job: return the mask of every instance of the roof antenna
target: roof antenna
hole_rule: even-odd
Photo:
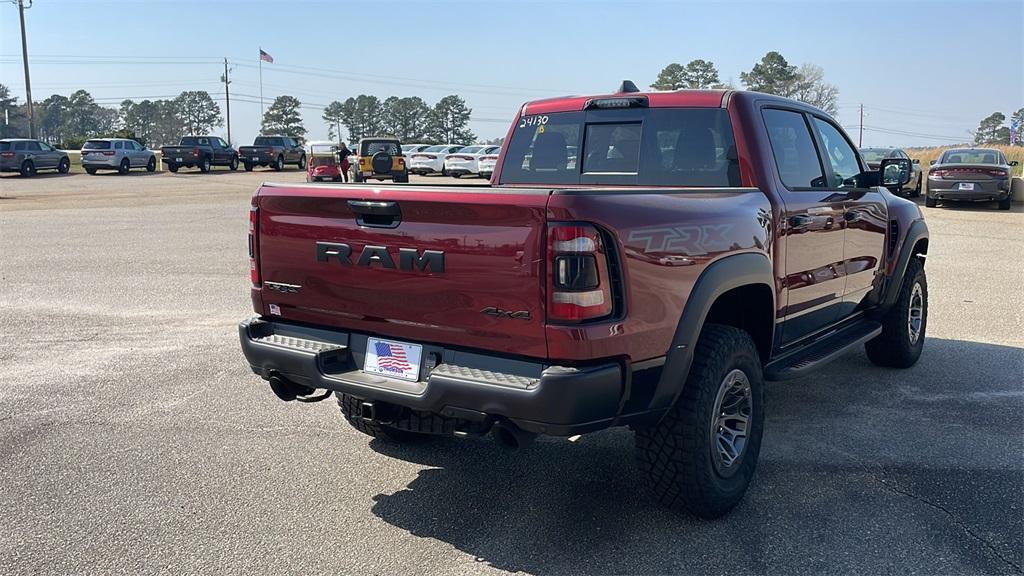
[[[617,93],[636,93],[641,91],[637,87],[632,81],[628,80],[623,80],[618,88]]]

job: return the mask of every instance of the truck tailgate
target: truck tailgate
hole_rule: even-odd
[[[525,189],[503,190],[480,187],[398,187],[286,185],[264,184],[253,201],[258,209],[257,253],[262,284],[259,290],[264,314],[276,313],[285,319],[374,334],[387,338],[447,344],[543,358],[546,354],[544,319],[544,266],[545,210],[550,191]]]

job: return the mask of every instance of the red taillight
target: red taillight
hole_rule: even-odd
[[[1008,175],[1006,171],[1001,170],[997,169],[992,169],[987,171],[989,175],[995,176],[998,177],[1005,177]]]
[[[198,157],[200,153],[200,150],[197,148],[193,148],[192,150],[192,154],[194,157]]]
[[[116,152],[112,151],[104,151],[101,153],[105,156],[114,156]]]
[[[12,158],[16,155],[15,154],[14,152],[2,152],[1,154],[0,152],[0,157],[7,158]]]
[[[560,323],[571,323],[600,318],[610,315],[613,310],[613,297],[607,255],[600,233],[592,225],[580,223],[556,223],[548,225],[548,307],[547,316],[549,321]]]
[[[257,256],[258,220],[258,208],[255,206],[251,206],[249,220],[248,245],[250,268],[250,278],[253,286],[259,286],[261,283],[261,279]]]
[[[941,178],[946,176],[949,174],[949,170],[944,170],[938,169],[940,170],[933,170],[929,173],[929,177]]]

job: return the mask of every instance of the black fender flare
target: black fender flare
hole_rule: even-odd
[[[709,265],[697,279],[687,300],[670,347],[666,356],[666,361],[650,404],[650,412],[665,412],[671,407],[683,390],[693,358],[694,349],[706,318],[716,300],[723,294],[734,289],[751,285],[765,285],[769,287],[772,297],[771,317],[775,319],[776,299],[772,262],[766,254],[742,253],[723,258]]]
[[[914,247],[920,239],[929,239],[929,232],[924,219],[918,219],[912,223],[902,243],[897,262],[893,275],[887,279],[879,307],[883,311],[892,306],[898,297],[903,278],[911,258],[915,256]]]

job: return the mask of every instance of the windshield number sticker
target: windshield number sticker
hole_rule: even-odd
[[[532,116],[521,117],[518,128],[522,128],[538,126],[542,126],[546,124],[549,119],[547,115],[536,115]]]

